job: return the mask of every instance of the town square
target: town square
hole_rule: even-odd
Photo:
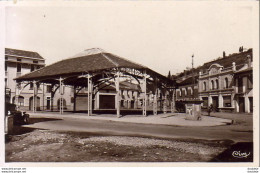
[[[81,6],[16,6],[10,5],[5,7],[6,27],[3,61],[4,73],[4,161],[9,164],[18,163],[102,163],[135,164],[168,163],[172,166],[176,163],[204,163],[243,164],[254,165],[259,158],[256,134],[258,129],[258,84],[259,52],[255,38],[258,32],[255,28],[255,4],[238,2],[233,4],[216,2],[212,3],[196,2],[192,3],[172,1],[162,2],[88,2]]]

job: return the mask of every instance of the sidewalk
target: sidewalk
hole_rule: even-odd
[[[131,123],[150,124],[161,125],[182,126],[217,126],[229,124],[231,123],[231,119],[218,118],[216,117],[202,116],[202,119],[199,121],[185,120],[185,114],[183,113],[171,113],[155,115],[151,115],[146,117],[144,117],[141,115],[126,115],[117,119],[116,115],[110,114],[104,114],[88,116],[86,113],[78,113],[64,112],[64,114],[60,114],[57,112],[38,112],[34,113],[30,112],[29,111],[30,117],[35,118],[41,117],[49,118],[70,119],[74,119],[95,120],[109,121],[122,122]]]

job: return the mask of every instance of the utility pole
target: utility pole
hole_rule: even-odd
[[[194,68],[193,70],[194,66],[194,54],[192,54],[192,74],[193,86],[195,84],[194,75]]]

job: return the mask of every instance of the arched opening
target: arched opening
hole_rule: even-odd
[[[215,81],[211,80],[211,88],[213,91],[214,87],[214,82]]]
[[[203,82],[203,90],[206,91],[206,82]]]
[[[24,97],[23,96],[19,96],[17,101],[14,99],[16,99],[15,95],[12,99],[12,103],[15,104],[17,104],[17,106],[24,106]]]
[[[216,81],[216,89],[219,89],[219,82],[217,78]]]
[[[36,110],[40,110],[40,97],[37,96],[37,99],[35,96],[35,100]],[[29,110],[33,110],[33,100],[34,102],[33,96],[29,98]]]

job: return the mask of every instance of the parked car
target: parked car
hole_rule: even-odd
[[[14,125],[29,124],[29,114],[28,114],[25,112],[24,112],[17,110],[17,106],[14,104],[9,103],[5,103],[5,116],[13,116],[13,119]]]

